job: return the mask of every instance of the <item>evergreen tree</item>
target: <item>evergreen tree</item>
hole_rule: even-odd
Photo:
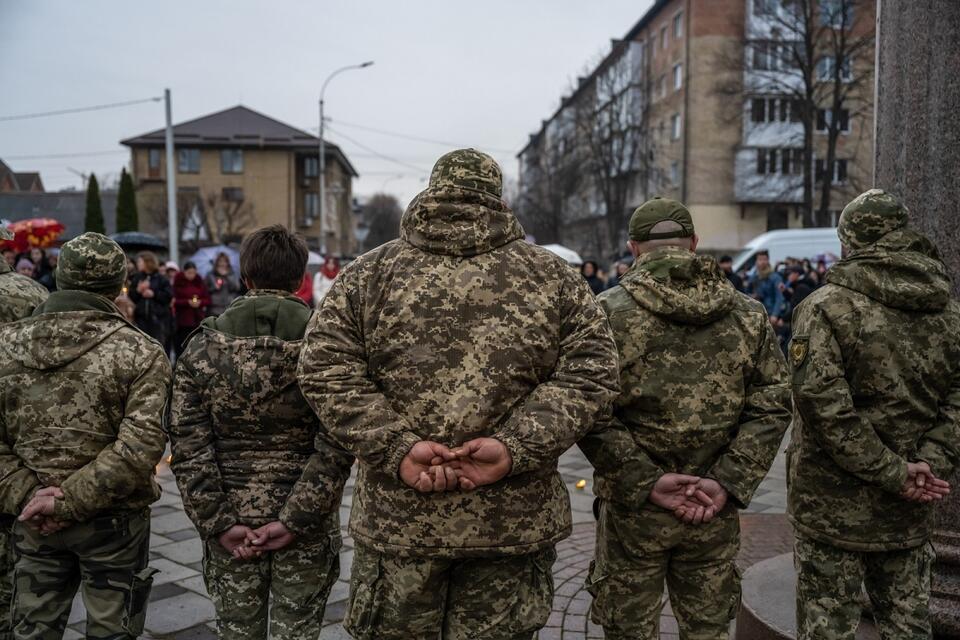
[[[105,225],[99,191],[99,186],[95,175],[91,174],[88,184],[87,193],[85,223],[85,231],[90,232],[105,233]]]
[[[135,231],[139,230],[138,214],[135,193],[132,178],[125,168],[123,168],[121,175],[117,199],[116,218],[116,233]]]

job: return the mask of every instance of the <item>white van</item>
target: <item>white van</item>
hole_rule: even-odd
[[[767,232],[752,239],[739,254],[734,257],[732,266],[734,271],[748,270],[753,267],[756,254],[765,249],[769,254],[771,264],[775,265],[786,258],[811,259],[821,255],[831,254],[839,259],[841,252],[836,228],[805,228],[803,229],[786,229]]]

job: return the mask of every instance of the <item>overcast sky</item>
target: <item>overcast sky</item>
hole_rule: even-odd
[[[515,154],[553,111],[574,77],[609,47],[610,38],[622,37],[651,4],[651,0],[488,0],[479,3],[458,0],[244,1],[184,1],[144,2],[85,0],[0,0],[0,117],[160,96],[164,87],[172,89],[175,124],[241,103],[289,124],[316,132],[319,88],[327,74],[342,66],[374,59],[375,66],[336,77],[327,90],[328,139],[341,145],[362,176],[353,189],[358,196],[386,190],[405,203],[421,188],[435,158],[455,146],[472,145],[495,156],[509,175],[517,174]],[[164,126],[162,103],[148,103],[124,108],[0,123],[0,157],[16,171],[40,170],[48,191],[82,183],[70,170],[117,175],[129,158],[117,141]],[[355,125],[452,143],[448,147],[370,132]],[[62,158],[36,157],[62,154],[93,154]]]

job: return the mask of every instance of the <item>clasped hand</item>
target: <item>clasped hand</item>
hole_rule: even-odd
[[[950,484],[934,475],[928,464],[924,462],[907,462],[908,476],[901,490],[901,497],[909,501],[926,503],[942,499],[950,493]]]
[[[507,475],[512,467],[512,457],[504,444],[495,438],[484,437],[471,440],[454,449],[433,441],[420,441],[413,446],[401,462],[398,474],[404,483],[422,493],[450,491],[456,490],[469,491],[498,481]]]
[[[54,516],[56,499],[62,499],[64,495],[60,487],[42,487],[36,491],[17,519],[45,536],[49,535],[70,526],[73,522],[57,520]]]
[[[716,481],[709,478],[673,473],[666,473],[659,478],[648,497],[650,502],[672,512],[677,519],[688,524],[697,525],[709,522],[723,510],[728,500],[728,492]]]
[[[218,537],[219,544],[237,560],[249,560],[258,558],[267,552],[276,551],[285,547],[292,543],[296,537],[281,521],[273,521],[256,529],[243,525],[233,525]]]

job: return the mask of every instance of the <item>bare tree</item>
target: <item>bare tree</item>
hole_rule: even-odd
[[[363,207],[361,211],[362,218],[369,230],[368,234],[363,243],[364,247],[377,247],[398,237],[402,212],[399,202],[394,196],[383,193],[377,193],[372,196]]]
[[[537,141],[537,147],[527,154],[522,186],[517,203],[517,214],[526,231],[531,234],[542,244],[559,243],[564,242],[564,229],[567,219],[570,198],[579,187],[581,172],[577,171],[575,158],[571,146],[572,138],[550,131]]]
[[[242,238],[245,231],[249,230],[257,224],[252,204],[244,200],[242,191],[225,189],[220,192],[214,191],[208,192],[203,199],[203,213],[205,217],[207,227],[210,231],[211,239],[223,244],[239,242]]]

